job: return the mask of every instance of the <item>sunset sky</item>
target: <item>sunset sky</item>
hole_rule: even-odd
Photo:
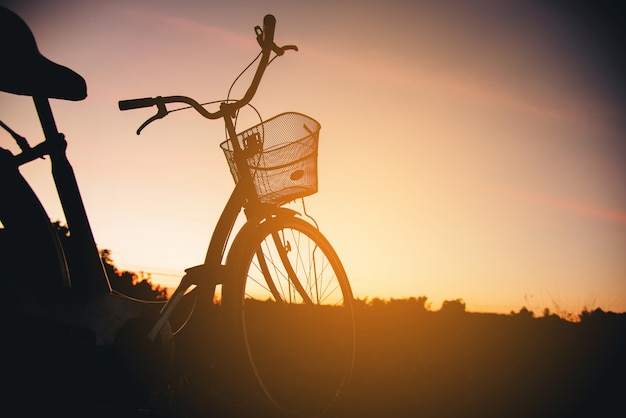
[[[202,101],[225,99],[232,81],[258,53],[254,30],[268,12],[277,16],[276,43],[298,45],[300,52],[290,52],[270,65],[253,104],[265,119],[287,110],[308,114],[320,122],[319,193],[306,200],[307,207],[342,258],[357,297],[401,298],[425,295],[437,310],[443,300],[462,298],[470,311],[509,312],[525,306],[539,313],[546,308],[579,313],[584,307],[626,312],[626,95],[623,16],[599,2],[567,1],[417,1],[413,0],[308,2],[288,1],[189,1],[1,0],[1,4],[18,13],[32,29],[43,55],[80,73],[87,80],[88,98],[80,102],[51,101],[57,124],[69,141],[68,154],[76,172],[98,246],[109,249],[118,268],[152,273],[153,282],[175,287],[184,269],[202,262],[212,229],[234,183],[218,144],[224,139],[223,126],[189,111],[177,112],[147,127],[139,137],[134,132],[153,110],[118,111],[119,99],[164,95],[188,95]],[[43,138],[31,98],[0,93],[0,119],[35,144]],[[64,219],[50,177],[49,161],[36,161],[21,169],[40,195],[52,220]],[[18,151],[8,135],[0,131],[0,146]],[[248,85],[245,76],[232,91],[236,98]],[[242,130],[256,122],[252,113],[238,123]]]

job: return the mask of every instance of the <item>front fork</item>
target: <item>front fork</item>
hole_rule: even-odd
[[[185,274],[175,291],[162,308],[155,324],[146,337],[152,342],[159,333],[187,292],[193,286],[197,286],[190,291],[194,292],[201,291],[205,300],[212,302],[214,298],[216,286],[227,281],[230,275],[228,267],[221,265],[217,268],[212,268],[206,265],[199,265],[185,270]]]
[[[220,284],[224,284],[228,285],[232,282],[234,273],[232,264],[227,261],[226,265],[220,264],[209,264],[207,263],[186,269],[185,274],[177,288],[160,311],[160,315],[155,324],[147,336],[150,341],[154,340],[175,309],[187,292],[192,286],[197,286],[191,291],[195,292],[199,291],[203,293],[203,299],[212,303],[216,286]],[[232,255],[238,252],[240,248],[244,248],[250,234],[256,229],[263,218],[248,216],[248,220],[244,225],[235,238],[228,256],[226,260],[238,259]],[[285,208],[273,208],[272,215],[266,217],[283,216],[292,217],[298,215],[298,212]]]

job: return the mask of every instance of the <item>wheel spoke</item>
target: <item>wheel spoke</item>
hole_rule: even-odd
[[[339,259],[328,242],[315,227],[297,218],[269,220],[259,227],[258,236],[250,244],[249,262],[242,287],[244,336],[254,374],[267,398],[284,411],[308,411],[313,415],[321,414],[333,403],[352,368],[354,352],[354,321],[352,307],[352,295],[347,277]]]

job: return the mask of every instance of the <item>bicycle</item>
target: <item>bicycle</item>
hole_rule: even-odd
[[[184,96],[172,96],[123,100],[119,102],[120,111],[157,106],[157,113],[140,125],[137,135],[151,123],[181,108],[168,110],[167,106],[176,103],[183,104],[209,120],[223,119],[227,136],[220,146],[226,157],[235,185],[212,234],[203,264],[187,269],[179,285],[154,320],[147,335],[148,341],[167,340],[170,333],[168,321],[182,299],[195,295],[201,306],[213,306],[217,286],[221,285],[221,306],[228,329],[224,338],[226,347],[238,353],[225,361],[240,376],[252,375],[256,387],[273,406],[287,415],[321,415],[330,409],[338,397],[354,365],[355,347],[355,328],[352,291],[345,271],[338,256],[315,222],[304,220],[309,216],[284,206],[317,192],[317,147],[320,125],[314,118],[295,112],[282,113],[237,134],[235,123],[239,110],[250,105],[273,53],[275,58],[298,48],[290,45],[279,47],[274,41],[275,17],[266,15],[262,27],[254,27],[260,50],[256,72],[242,99],[219,101],[219,110],[211,111],[194,99]],[[28,274],[29,278],[46,276],[47,287],[76,288],[91,294],[111,294],[111,288],[102,268],[75,177],[65,153],[65,138],[57,131],[48,99],[82,100],[84,93],[80,76],[65,68],[67,89],[61,92],[18,85],[0,85],[3,91],[33,96],[45,137],[42,143],[32,148],[14,134],[22,152],[15,156],[5,149],[0,156],[0,166],[5,187],[3,194],[17,203],[0,206],[0,219],[11,240],[26,236],[43,244],[37,254],[46,262]],[[71,233],[74,257],[67,257],[64,249],[50,229],[49,219],[34,193],[17,170],[20,165],[44,156],[50,156],[55,181]],[[234,227],[243,212],[245,223],[237,232]],[[36,283],[35,290],[45,289],[43,283]]]

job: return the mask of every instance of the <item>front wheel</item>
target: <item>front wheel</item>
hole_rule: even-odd
[[[235,310],[240,325],[250,366],[260,388],[275,407],[290,416],[319,416],[329,410],[335,403],[353,366],[355,347],[355,330],[352,293],[347,276],[339,258],[326,238],[314,227],[300,218],[290,217],[277,217],[260,224],[247,240],[237,257],[234,292],[230,299],[239,308]]]

